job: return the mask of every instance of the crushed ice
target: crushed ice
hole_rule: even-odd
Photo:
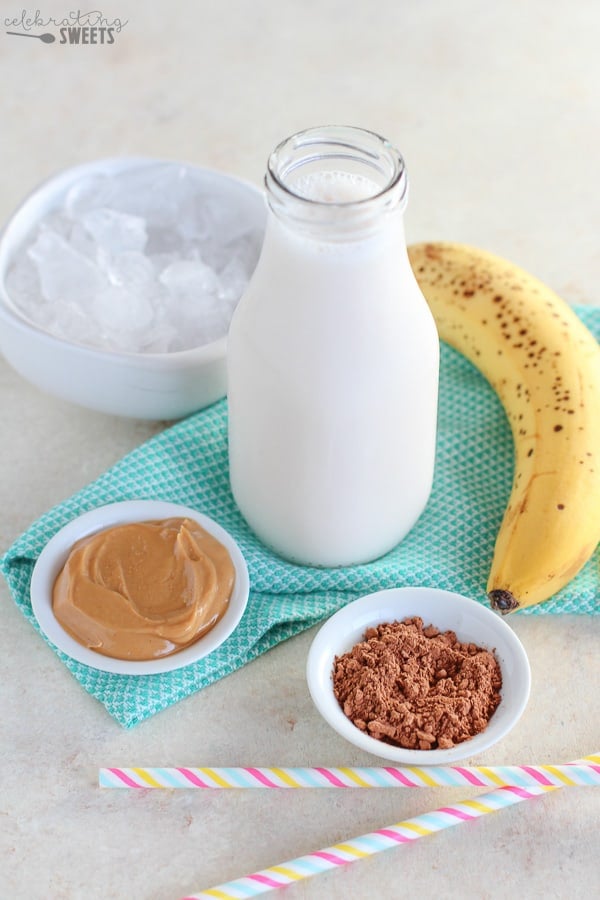
[[[215,340],[227,334],[231,316],[256,264],[262,240],[262,224],[221,193],[218,197],[195,169],[171,163],[158,163],[110,175],[94,175],[81,179],[70,188],[60,208],[48,214],[16,256],[5,282],[14,306],[33,323],[64,339],[112,351],[166,353],[189,349]]]

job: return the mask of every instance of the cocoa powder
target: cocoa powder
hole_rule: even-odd
[[[501,698],[502,677],[500,667],[493,653],[474,644],[460,642],[453,631],[442,632],[432,625],[424,627],[421,617],[413,617],[400,622],[387,623],[368,629],[363,640],[345,654],[335,658],[333,677],[334,693],[346,716],[359,728],[378,740],[409,749],[425,750],[446,749],[467,740],[485,729]]]

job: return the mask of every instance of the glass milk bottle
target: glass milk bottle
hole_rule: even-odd
[[[408,260],[403,225],[408,178],[400,154],[381,136],[358,128],[332,126],[306,130],[282,142],[270,156],[265,180],[269,212],[263,249],[253,276],[234,314],[228,338],[229,455],[232,495],[254,533],[278,554],[297,563],[320,566],[361,564],[385,554],[409,532],[423,511],[432,487],[436,431],[439,343],[433,318],[416,282]]]

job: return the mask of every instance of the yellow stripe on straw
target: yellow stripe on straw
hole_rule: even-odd
[[[135,773],[139,779],[143,781],[150,787],[156,788],[160,788],[164,787],[164,785],[155,780],[144,768],[132,768],[131,771]]]
[[[232,900],[232,896],[231,893],[222,891],[217,888],[208,888],[203,891],[203,895],[207,895],[213,897],[218,898],[218,900]]]
[[[568,777],[565,773],[558,771],[554,766],[550,765],[545,765],[541,767],[544,772],[547,772],[557,778],[561,781],[566,785],[571,786],[576,786],[577,782]]]
[[[494,811],[494,809],[476,800],[466,799],[468,800],[461,801],[461,806],[465,806],[483,814],[488,813]]]
[[[340,767],[339,772],[346,776],[350,780],[354,782],[357,786],[364,787],[370,787],[372,786],[358,775],[352,768],[348,767]]]
[[[401,823],[400,823],[403,829],[411,830],[418,834],[422,836],[428,835],[432,833],[431,829],[421,826],[413,822],[406,821]]]
[[[297,788],[302,787],[300,783],[291,777],[291,775],[283,769],[275,767],[271,769],[272,773],[276,775],[279,778],[286,784],[293,788]]]
[[[207,768],[201,768],[196,771],[202,772],[201,773],[212,780],[218,785],[223,788],[230,788],[234,786],[228,782],[219,775],[213,769]]]
[[[344,843],[340,843],[335,845],[333,849],[349,854],[358,858],[368,856],[372,854],[370,852],[361,850],[357,847]]]
[[[300,880],[304,878],[304,875],[293,870],[283,865],[278,865],[270,867],[269,871],[280,874],[292,880]]]
[[[486,777],[492,782],[500,786],[505,785],[505,780],[503,779],[496,773],[487,767],[482,766],[477,769],[482,775]]]
[[[434,787],[439,785],[439,783],[429,776],[424,770],[414,766],[409,767],[409,771],[417,777],[420,778],[423,783],[428,786]]]

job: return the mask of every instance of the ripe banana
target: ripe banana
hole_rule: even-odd
[[[540,281],[511,263],[479,249],[452,243],[430,243],[409,246],[409,256],[414,273],[434,315],[441,338],[466,356],[479,369],[499,395],[511,425],[515,450],[515,472],[511,495],[497,537],[487,588],[492,607],[504,613],[544,601],[570,581],[594,552],[600,537],[600,346],[566,303]]]

